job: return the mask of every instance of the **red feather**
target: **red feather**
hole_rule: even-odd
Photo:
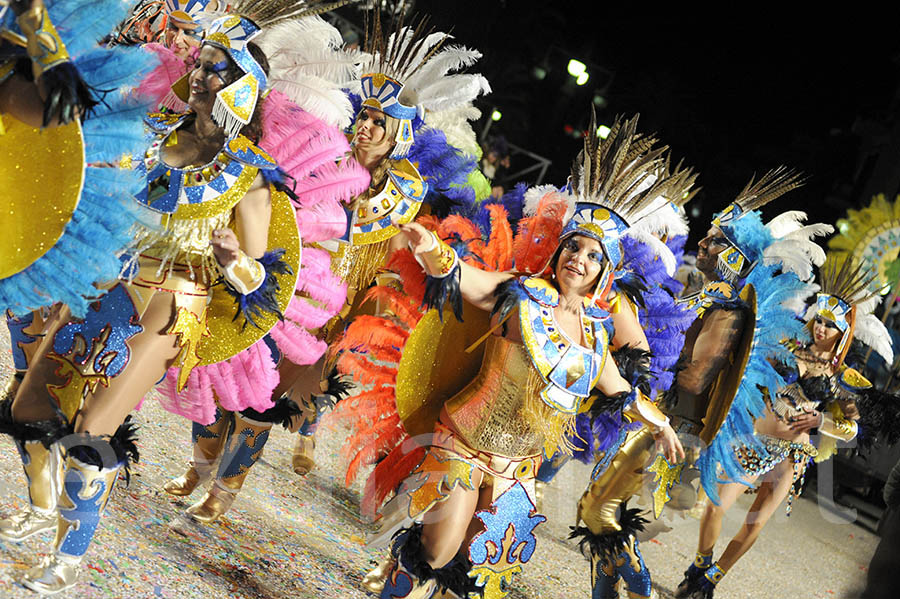
[[[531,274],[535,274],[546,266],[558,244],[558,238],[563,226],[563,220],[567,207],[565,200],[557,194],[547,194],[540,201],[534,216],[523,219],[520,223],[519,230],[513,242],[515,266],[518,271]]]
[[[490,269],[501,272],[512,270],[513,242],[513,234],[508,219],[508,211],[501,205],[493,204],[488,206],[491,217],[491,235],[485,251],[486,262]]]
[[[456,215],[450,215],[439,223],[438,232],[442,239],[449,242],[456,236],[467,245],[469,251],[481,258],[483,257],[485,246],[480,229],[471,221],[463,217]],[[470,260],[472,265],[478,265],[478,260]]]
[[[423,314],[418,305],[414,302],[405,294],[389,286],[377,286],[370,289],[365,296],[364,301],[379,301],[389,310],[409,329],[413,329],[421,318]]]
[[[394,252],[384,268],[399,275],[403,283],[404,291],[410,298],[414,302],[419,306],[422,302],[424,297],[425,287],[425,272],[408,249],[403,249]]]
[[[374,469],[366,482],[362,502],[362,513],[367,516],[373,517],[377,510],[388,496],[396,490],[406,477],[416,469],[427,454],[425,448],[417,445],[410,452],[404,443],[396,446]]]
[[[378,365],[372,362],[363,355],[351,352],[344,352],[339,358],[337,364],[338,369],[341,374],[351,374],[355,380],[363,385],[385,385],[394,383],[396,375],[396,368],[389,366]]]

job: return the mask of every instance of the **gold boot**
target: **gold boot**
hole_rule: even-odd
[[[379,596],[384,588],[386,579],[396,564],[395,558],[389,557],[380,562],[377,566],[365,575],[361,584],[364,590]]]
[[[215,481],[210,489],[201,500],[188,508],[187,513],[199,522],[210,523],[215,521],[230,509],[235,497],[240,490],[251,467],[260,458],[273,423],[250,420],[239,413],[234,413],[233,426],[229,429]]]
[[[182,475],[165,483],[163,489],[168,493],[175,496],[188,496],[201,484],[209,480],[216,463],[221,454],[225,438],[225,433],[230,422],[230,413],[223,410],[217,406],[215,421],[208,425],[192,424],[192,451],[193,455],[188,470]]]
[[[293,450],[292,459],[292,466],[295,473],[299,475],[304,476],[310,472],[315,466],[314,455],[315,444],[315,434],[307,435],[299,434]]]
[[[57,522],[57,504],[60,492],[62,471],[62,463],[58,445],[54,444],[48,449],[39,441],[14,441],[19,451],[28,484],[30,507],[14,515],[0,521],[0,538],[9,541],[21,541],[39,533],[55,529]]]
[[[91,542],[115,484],[120,465],[104,469],[85,463],[71,456],[66,457],[64,482],[58,504],[57,531],[53,551],[37,566],[29,570],[21,581],[24,586],[41,594],[50,595],[69,589],[77,583],[79,565]]]

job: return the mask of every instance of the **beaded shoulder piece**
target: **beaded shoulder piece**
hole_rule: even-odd
[[[582,328],[588,347],[583,346],[569,339],[556,323],[553,310],[559,303],[559,293],[548,281],[539,277],[529,277],[518,280],[521,291],[519,303],[520,327],[524,343],[530,358],[546,383],[541,392],[541,399],[550,406],[564,413],[573,414],[578,411],[583,400],[589,396],[601,373],[608,353],[609,334],[601,322],[609,317],[608,313],[592,304],[585,306],[582,317]]]
[[[147,184],[137,196],[138,202],[157,213],[171,214],[180,219],[208,218],[228,211],[246,194],[260,170],[277,170],[277,162],[245,136],[238,136],[228,141],[212,161],[204,165],[176,168],[163,163],[160,156],[163,147],[171,142],[173,133],[187,117],[187,113],[180,114],[152,113],[144,120],[149,128],[151,142],[144,159],[134,167],[146,175]]]
[[[389,239],[398,233],[397,224],[406,224],[415,218],[428,191],[428,185],[415,166],[409,161],[404,159],[396,161],[394,166],[389,171],[382,189],[367,199],[363,195],[357,201],[348,219],[348,230],[343,239],[357,245],[368,245]]]

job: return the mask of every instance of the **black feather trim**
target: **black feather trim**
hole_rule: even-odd
[[[265,312],[276,315],[281,321],[285,320],[280,309],[277,295],[280,290],[280,286],[276,275],[285,275],[293,273],[292,267],[282,260],[286,250],[280,248],[265,253],[259,260],[265,271],[265,277],[261,286],[257,289],[248,294],[241,294],[227,279],[223,278],[225,289],[234,297],[237,304],[237,308],[233,321],[243,314],[245,320],[242,330],[249,324],[261,329],[255,320]]]
[[[45,71],[40,75],[40,84],[46,90],[47,96],[44,104],[43,127],[47,126],[57,117],[61,124],[67,124],[79,116],[84,119],[99,102],[96,98],[95,92],[83,79],[75,66],[70,62],[64,62]]]
[[[335,367],[331,370],[326,379],[327,387],[323,393],[334,398],[333,403],[336,403],[348,397],[354,386],[352,382],[343,380],[342,376]]]
[[[621,505],[618,522],[622,529],[618,531],[596,534],[585,526],[570,527],[569,539],[578,539],[579,547],[584,555],[588,549],[594,555],[598,557],[606,556],[613,557],[617,555],[627,547],[630,537],[644,530],[644,525],[650,522],[640,515],[642,510],[640,508],[628,509],[626,501]]]
[[[0,434],[5,434],[20,442],[39,441],[46,447],[71,433],[71,427],[61,419],[50,419],[26,423],[15,422],[12,417],[12,398],[0,400]]]
[[[426,275],[425,290],[422,305],[428,309],[437,308],[441,321],[443,320],[443,311],[445,304],[449,301],[450,305],[457,320],[462,322],[462,297],[460,289],[461,269],[458,263],[451,272],[446,276],[439,278]]]
[[[521,297],[520,291],[521,286],[518,280],[514,278],[503,282],[495,289],[494,294],[496,300],[491,312],[491,318],[498,317],[498,321],[503,322],[502,329],[504,336],[508,328],[506,320],[511,311],[517,307]]]
[[[652,377],[651,368],[651,363],[652,353],[646,350],[626,344],[622,347],[611,352],[611,355],[616,362],[620,375],[634,387],[642,389],[645,393],[649,393],[649,384]]]
[[[392,553],[406,570],[415,576],[419,581],[434,580],[439,591],[450,591],[460,597],[483,596],[483,588],[476,585],[474,579],[468,575],[471,565],[468,560],[457,557],[441,568],[432,568],[427,561],[425,548],[421,540],[422,524],[418,522],[411,527],[402,529],[395,534],[392,546]]]
[[[681,355],[676,363],[671,370],[673,373],[673,382],[665,392],[660,402],[660,406],[668,413],[678,405],[678,387],[677,383],[679,374],[682,370],[686,369],[690,361],[687,355]]]
[[[617,290],[623,293],[634,303],[642,308],[646,309],[643,297],[643,293],[649,290],[642,276],[637,273],[630,271],[625,271],[625,273],[616,277],[615,282],[615,286]]]
[[[243,416],[251,420],[276,424],[279,424],[288,430],[291,426],[291,422],[293,418],[302,415],[302,410],[286,393],[276,400],[272,407],[262,412],[259,412],[251,408],[247,408],[238,412]]]
[[[130,481],[130,464],[139,462],[139,451],[136,443],[137,437],[137,428],[130,414],[111,436],[105,435],[94,436],[89,433],[75,433],[62,441],[68,455],[86,464],[105,469],[118,465],[124,469],[126,480],[126,486]],[[115,456],[116,464],[109,464],[104,458],[104,453],[96,448],[104,443],[113,450]]]

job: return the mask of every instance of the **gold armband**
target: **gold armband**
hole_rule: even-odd
[[[50,20],[43,3],[39,2],[17,18],[17,23],[25,35],[27,42],[27,52],[32,61],[33,72],[36,81],[46,70],[69,60],[69,55],[59,35]]]
[[[437,233],[431,232],[433,242],[429,249],[416,256],[416,258],[425,269],[430,276],[437,278],[443,278],[449,276],[457,266],[459,260],[456,251],[438,237]]]
[[[627,415],[640,422],[649,428],[654,435],[659,433],[665,427],[669,425],[669,418],[651,401],[639,390],[636,390],[636,399],[626,410]]]
[[[266,274],[265,269],[260,262],[250,257],[245,253],[241,251],[239,257],[227,266],[221,267],[225,279],[242,295],[246,295],[256,290],[262,285],[265,280]]]
[[[827,412],[822,414],[823,418],[822,423],[819,428],[819,432],[824,435],[847,442],[856,437],[858,430],[858,426],[856,422],[842,417],[836,417],[832,414]]]

